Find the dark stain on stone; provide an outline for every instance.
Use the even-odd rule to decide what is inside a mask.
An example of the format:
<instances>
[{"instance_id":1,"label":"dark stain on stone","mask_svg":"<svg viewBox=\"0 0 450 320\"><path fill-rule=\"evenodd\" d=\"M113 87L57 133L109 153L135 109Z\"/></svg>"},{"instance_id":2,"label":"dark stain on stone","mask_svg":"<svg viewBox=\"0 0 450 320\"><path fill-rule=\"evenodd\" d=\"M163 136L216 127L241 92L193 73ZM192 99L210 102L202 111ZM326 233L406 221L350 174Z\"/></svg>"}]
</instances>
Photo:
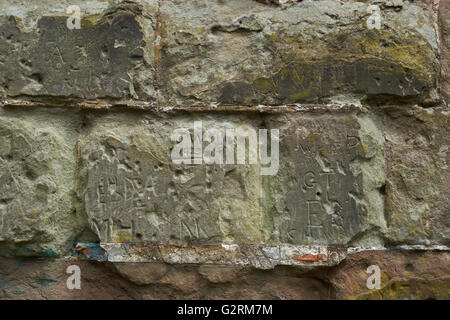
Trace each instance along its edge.
<instances>
[{"instance_id":1,"label":"dark stain on stone","mask_svg":"<svg viewBox=\"0 0 450 320\"><path fill-rule=\"evenodd\" d=\"M129 93L129 84L130 78L128 73L135 65L143 60L143 34L133 14L122 10L115 13L105 16L97 23L93 24L86 19L82 20L82 28L70 30L66 25L67 17L43 17L39 20L37 31L32 33L21 32L14 17L0 26L0 86L7 88L4 94L8 96L30 95L35 96L57 96L65 98L79 98L84 99L107 98L119 99L126 97ZM19 61L29 61L28 65L19 64Z\"/></svg>"},{"instance_id":2,"label":"dark stain on stone","mask_svg":"<svg viewBox=\"0 0 450 320\"><path fill-rule=\"evenodd\" d=\"M271 77L261 77L254 80L252 84L241 81L227 84L222 88L219 100L223 104L250 103L254 101L265 102L265 96L272 96L280 103L297 103L320 102L324 99L339 94L360 94L368 96L375 95L388 95L401 98L419 96L425 94L428 89L425 80L415 75L409 70L389 62L376 59L365 59L354 62L322 62L314 63L298 62L286 67Z\"/></svg>"},{"instance_id":3,"label":"dark stain on stone","mask_svg":"<svg viewBox=\"0 0 450 320\"><path fill-rule=\"evenodd\" d=\"M237 82L235 83L228 83L223 87L221 97L220 95L219 101L223 104L227 104L231 105L236 104L241 104L244 102L251 102L253 95L254 90L250 84L243 82Z\"/></svg>"}]
</instances>

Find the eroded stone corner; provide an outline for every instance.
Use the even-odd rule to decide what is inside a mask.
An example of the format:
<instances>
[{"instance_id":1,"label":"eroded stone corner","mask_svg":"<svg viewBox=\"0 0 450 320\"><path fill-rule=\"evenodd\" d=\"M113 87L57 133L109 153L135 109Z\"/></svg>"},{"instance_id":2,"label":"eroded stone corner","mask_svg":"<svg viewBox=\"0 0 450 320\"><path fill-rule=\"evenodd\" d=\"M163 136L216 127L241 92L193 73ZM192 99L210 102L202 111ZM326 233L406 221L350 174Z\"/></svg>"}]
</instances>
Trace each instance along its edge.
<instances>
[{"instance_id":1,"label":"eroded stone corner","mask_svg":"<svg viewBox=\"0 0 450 320\"><path fill-rule=\"evenodd\" d=\"M65 255L74 244L77 233L81 230L83 223L82 219L76 214L73 203L74 185L76 172L75 153L77 122L76 118L67 116L62 112L54 112L49 120L47 110L6 110L1 107L0 112L0 256L44 256L51 257Z\"/></svg>"},{"instance_id":2,"label":"eroded stone corner","mask_svg":"<svg viewBox=\"0 0 450 320\"><path fill-rule=\"evenodd\" d=\"M448 148L450 144L449 137L449 112L444 108L434 108L426 109L415 107L410 109L396 108L386 108L385 125L386 149L387 159L386 216L389 233L389 240L393 243L399 243L429 245L449 245L450 210L449 203L449 157Z\"/></svg>"}]
</instances>

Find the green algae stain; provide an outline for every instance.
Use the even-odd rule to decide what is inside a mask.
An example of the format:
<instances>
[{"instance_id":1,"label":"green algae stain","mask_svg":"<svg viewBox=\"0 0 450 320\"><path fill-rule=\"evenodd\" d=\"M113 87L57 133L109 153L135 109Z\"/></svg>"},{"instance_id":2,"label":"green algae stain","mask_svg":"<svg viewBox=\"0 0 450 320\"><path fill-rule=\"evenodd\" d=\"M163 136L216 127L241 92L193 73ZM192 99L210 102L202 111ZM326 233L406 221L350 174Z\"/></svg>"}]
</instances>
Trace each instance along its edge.
<instances>
[{"instance_id":1,"label":"green algae stain","mask_svg":"<svg viewBox=\"0 0 450 320\"><path fill-rule=\"evenodd\" d=\"M41 255L39 256L50 257L58 257L58 254L53 250L54 249L48 248L39 254Z\"/></svg>"}]
</instances>

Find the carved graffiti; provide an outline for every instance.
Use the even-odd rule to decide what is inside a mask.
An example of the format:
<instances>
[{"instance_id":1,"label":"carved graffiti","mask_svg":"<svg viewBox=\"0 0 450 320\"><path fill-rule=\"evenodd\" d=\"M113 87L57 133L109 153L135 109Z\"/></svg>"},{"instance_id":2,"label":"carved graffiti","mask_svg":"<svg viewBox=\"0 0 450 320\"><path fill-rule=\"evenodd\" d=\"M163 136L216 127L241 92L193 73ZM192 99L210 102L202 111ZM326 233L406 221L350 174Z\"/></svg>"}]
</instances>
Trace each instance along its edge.
<instances>
[{"instance_id":1,"label":"carved graffiti","mask_svg":"<svg viewBox=\"0 0 450 320\"><path fill-rule=\"evenodd\" d=\"M292 134L286 133L289 153L285 155L285 161L296 163L290 176L296 183L292 184L286 195L286 213L280 220L279 228L280 240L284 242L299 244L338 244L345 241L346 237L358 231L365 212L364 203L361 199L361 175L352 169L350 162L354 161L361 149L360 141L356 130L347 125L338 128L335 123L331 124L326 121L305 121L296 128L296 133Z\"/></svg>"},{"instance_id":2,"label":"carved graffiti","mask_svg":"<svg viewBox=\"0 0 450 320\"><path fill-rule=\"evenodd\" d=\"M220 238L220 231L217 222L218 218L210 208L212 204L212 196L209 189L212 185L207 175L216 174L206 172L205 168L197 167L188 167L170 171L161 167L161 164L139 155L131 156L124 150L118 148L109 154L104 150L94 153L95 161L89 161L85 199L85 206L92 229L99 236L103 242L137 242L141 241L162 242L177 242L186 241L209 242ZM177 177L185 173L193 178L181 184ZM198 188L200 192L195 193L192 188ZM196 187L201 182L203 188ZM211 177L216 181L221 178Z\"/></svg>"}]
</instances>

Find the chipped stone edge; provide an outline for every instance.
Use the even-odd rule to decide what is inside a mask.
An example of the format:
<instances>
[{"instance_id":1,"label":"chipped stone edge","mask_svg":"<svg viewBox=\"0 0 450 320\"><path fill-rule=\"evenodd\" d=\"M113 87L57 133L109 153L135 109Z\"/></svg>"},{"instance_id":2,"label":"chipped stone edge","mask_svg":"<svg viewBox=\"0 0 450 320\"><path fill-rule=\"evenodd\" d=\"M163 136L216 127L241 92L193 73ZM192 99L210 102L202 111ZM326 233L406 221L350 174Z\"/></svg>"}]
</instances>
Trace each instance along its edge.
<instances>
[{"instance_id":1,"label":"chipped stone edge","mask_svg":"<svg viewBox=\"0 0 450 320\"><path fill-rule=\"evenodd\" d=\"M112 243L100 243L95 249L93 244L78 244L76 250L81 258L92 260L112 262L162 262L170 264L190 264L246 266L261 269L272 269L277 265L290 266L335 266L346 257L346 248L338 246L304 246L284 244L280 245L246 244L239 244L196 245L190 244L180 245L158 244Z\"/></svg>"},{"instance_id":2,"label":"chipped stone edge","mask_svg":"<svg viewBox=\"0 0 450 320\"><path fill-rule=\"evenodd\" d=\"M177 245L162 244L112 243L89 244L79 243L76 248L79 257L84 259L117 263L139 263L160 262L171 264L221 265L229 265L247 267L252 267L260 269L272 269L278 266L311 267L329 267L336 266L349 255L365 251L416 250L450 251L449 247L440 245L434 246L413 245L409 246L399 246L391 248L381 247L355 247L316 245L312 246L283 244L277 245L251 244L239 244L195 245L191 244Z\"/></svg>"}]
</instances>

